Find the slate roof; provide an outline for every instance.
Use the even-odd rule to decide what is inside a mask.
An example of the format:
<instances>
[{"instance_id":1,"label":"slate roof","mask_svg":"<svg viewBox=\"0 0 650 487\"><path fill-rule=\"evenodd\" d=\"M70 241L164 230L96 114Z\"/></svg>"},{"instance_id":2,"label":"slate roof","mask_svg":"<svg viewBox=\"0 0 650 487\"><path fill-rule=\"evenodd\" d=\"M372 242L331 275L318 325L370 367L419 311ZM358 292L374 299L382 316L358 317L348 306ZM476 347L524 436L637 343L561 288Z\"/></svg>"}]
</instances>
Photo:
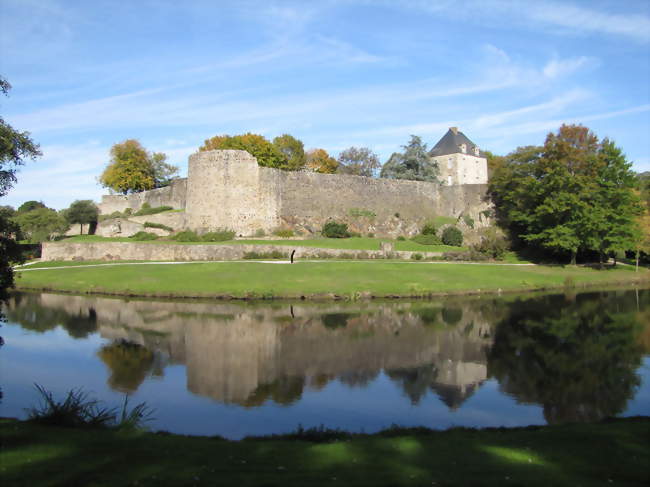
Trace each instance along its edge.
<instances>
[{"instance_id":1,"label":"slate roof","mask_svg":"<svg viewBox=\"0 0 650 487\"><path fill-rule=\"evenodd\" d=\"M437 143L429 153L429 155L433 157L459 153L463 153L460 148L461 144L466 144L467 149L466 154L470 155L474 155L474 147L477 145L474 143L455 127L451 127L448 131ZM485 157L484 153L480 151L480 157Z\"/></svg>"}]
</instances>

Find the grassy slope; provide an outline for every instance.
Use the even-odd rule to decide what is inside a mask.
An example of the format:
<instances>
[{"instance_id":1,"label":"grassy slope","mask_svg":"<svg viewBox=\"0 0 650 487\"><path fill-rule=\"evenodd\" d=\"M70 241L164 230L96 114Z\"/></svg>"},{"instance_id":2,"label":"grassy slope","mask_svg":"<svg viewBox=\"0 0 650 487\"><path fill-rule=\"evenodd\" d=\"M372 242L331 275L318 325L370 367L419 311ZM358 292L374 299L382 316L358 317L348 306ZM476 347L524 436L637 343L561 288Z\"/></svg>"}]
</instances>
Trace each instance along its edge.
<instances>
[{"instance_id":1,"label":"grassy slope","mask_svg":"<svg viewBox=\"0 0 650 487\"><path fill-rule=\"evenodd\" d=\"M386 485L491 485L562 486L643 485L650 474L650 418L629 418L603 424L554 426L531 429L427 432L405 431L396 436L363 435L328 443L315 443L294 439L253 439L234 442L219 439L94 430L75 430L4 420L0 422L3 486L37 486L80 485L89 486L152 485L235 485L239 486Z\"/></svg>"},{"instance_id":2,"label":"grassy slope","mask_svg":"<svg viewBox=\"0 0 650 487\"><path fill-rule=\"evenodd\" d=\"M578 285L621 282L650 277L650 273L645 269L636 274L633 268L619 266L615 269L599 270L580 267L538 266L499 266L484 264L464 264L446 263L442 264L374 261L330 261L326 262L300 262L293 265L250 262L196 263L173 265L156 264L91 267L68 266L64 269L27 271L18 273L17 284L19 288L45 289L76 292L100 292L140 295L212 296L221 295L260 297L297 297L303 295L331 293L348 296L358 292L369 292L375 296L397 295L406 296L419 296L431 293L488 290L540 289L563 286L568 277Z\"/></svg>"},{"instance_id":3,"label":"grassy slope","mask_svg":"<svg viewBox=\"0 0 650 487\"><path fill-rule=\"evenodd\" d=\"M340 239L317 238L301 240L285 239L272 240L258 239L233 240L221 242L179 242L167 240L160 240L137 242L132 239L124 237L116 237L112 238L96 236L81 235L66 238L63 242L123 242L155 244L204 245L232 245L245 244L268 245L297 246L336 249L363 250L380 250L380 242L394 242L395 250L402 251L435 252L442 252L467 250L465 247L456 247L444 245L422 245L409 240L400 241L388 239L370 238L365 237Z\"/></svg>"}]
</instances>

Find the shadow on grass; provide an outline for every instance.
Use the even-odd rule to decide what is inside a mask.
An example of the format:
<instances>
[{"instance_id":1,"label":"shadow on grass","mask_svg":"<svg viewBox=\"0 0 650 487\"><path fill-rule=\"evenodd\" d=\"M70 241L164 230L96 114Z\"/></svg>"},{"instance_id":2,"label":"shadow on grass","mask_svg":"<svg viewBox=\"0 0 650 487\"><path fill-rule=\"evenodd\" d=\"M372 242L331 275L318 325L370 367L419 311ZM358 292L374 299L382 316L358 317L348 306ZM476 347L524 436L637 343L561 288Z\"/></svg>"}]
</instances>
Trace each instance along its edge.
<instances>
[{"instance_id":1,"label":"shadow on grass","mask_svg":"<svg viewBox=\"0 0 650 487\"><path fill-rule=\"evenodd\" d=\"M512 429L470 430L461 428L438 433L423 429L395 429L376 435L333 435L330 441L310 442L293 435L235 442L216 438L195 438L164 434L67 429L5 420L0 425L3 444L3 485L262 485L503 485L603 485L610 480L617 485L640 485L649 475L650 455L647 440L650 429L650 418L632 418L597 424Z\"/></svg>"}]
</instances>

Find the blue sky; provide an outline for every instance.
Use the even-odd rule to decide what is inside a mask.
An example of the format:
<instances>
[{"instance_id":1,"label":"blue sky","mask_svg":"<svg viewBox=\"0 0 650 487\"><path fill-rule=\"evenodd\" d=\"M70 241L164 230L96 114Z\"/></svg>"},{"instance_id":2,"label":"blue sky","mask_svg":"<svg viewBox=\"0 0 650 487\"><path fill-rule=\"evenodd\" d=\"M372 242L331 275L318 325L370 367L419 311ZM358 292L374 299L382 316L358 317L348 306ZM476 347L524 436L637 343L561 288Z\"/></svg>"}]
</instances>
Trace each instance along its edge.
<instances>
[{"instance_id":1,"label":"blue sky","mask_svg":"<svg viewBox=\"0 0 650 487\"><path fill-rule=\"evenodd\" d=\"M271 138L287 132L301 139L307 148L323 147L333 155L350 146L368 146L379 154L383 162L415 133L433 146L450 126L457 126L481 147L503 155L521 145L538 144L562 123L583 123L602 137L608 136L621 146L637 171L650 170L650 1L598 1L448 1L402 0L204 1L0 0L0 73L14 85L9 98L0 99L1 115L17 129L29 131L42 148L43 158L22 168L17 185L0 203L16 206L29 199L43 200L50 207L65 208L75 199L98 199L105 191L95 181L107 163L110 146L127 138L138 138L148 150L164 152L185 174L188 158L208 136L257 132Z\"/></svg>"}]
</instances>

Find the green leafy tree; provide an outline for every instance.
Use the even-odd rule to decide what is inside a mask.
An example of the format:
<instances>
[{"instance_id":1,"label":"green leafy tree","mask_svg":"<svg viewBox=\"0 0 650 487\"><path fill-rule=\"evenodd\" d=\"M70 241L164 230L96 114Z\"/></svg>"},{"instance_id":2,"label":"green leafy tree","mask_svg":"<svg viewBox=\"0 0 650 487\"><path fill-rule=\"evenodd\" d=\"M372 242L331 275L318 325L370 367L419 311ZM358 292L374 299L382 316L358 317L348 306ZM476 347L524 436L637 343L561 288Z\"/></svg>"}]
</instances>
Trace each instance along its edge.
<instances>
[{"instance_id":1,"label":"green leafy tree","mask_svg":"<svg viewBox=\"0 0 650 487\"><path fill-rule=\"evenodd\" d=\"M428 156L427 145L423 143L420 137L412 135L408 144L401 147L405 150L401 153L393 153L388 160L383 166L380 175L381 178L414 180L421 181L438 182L438 176L439 170L437 164Z\"/></svg>"},{"instance_id":2,"label":"green leafy tree","mask_svg":"<svg viewBox=\"0 0 650 487\"><path fill-rule=\"evenodd\" d=\"M199 151L220 150L224 150L228 149L235 150L242 150L246 151L257 159L258 165L265 167L284 169L289 169L287 157L278 148L264 137L257 134L247 133L242 135L228 136L229 135L216 136L210 139L205 140L204 144L199 149Z\"/></svg>"},{"instance_id":3,"label":"green leafy tree","mask_svg":"<svg viewBox=\"0 0 650 487\"><path fill-rule=\"evenodd\" d=\"M69 224L61 213L49 208L37 208L37 209L24 213L19 214L14 218L14 222L18 224L21 231L30 242L35 243L41 242L52 238L56 235L64 234L69 228Z\"/></svg>"},{"instance_id":4,"label":"green leafy tree","mask_svg":"<svg viewBox=\"0 0 650 487\"><path fill-rule=\"evenodd\" d=\"M283 154L287 162L285 169L292 170L298 170L304 167L306 163L306 157L303 142L288 134L283 135L273 139L273 144L279 152Z\"/></svg>"},{"instance_id":5,"label":"green leafy tree","mask_svg":"<svg viewBox=\"0 0 650 487\"><path fill-rule=\"evenodd\" d=\"M40 208L46 208L46 205L41 201L30 200L20 205L17 210L18 213L24 213Z\"/></svg>"},{"instance_id":6,"label":"green leafy tree","mask_svg":"<svg viewBox=\"0 0 650 487\"><path fill-rule=\"evenodd\" d=\"M595 251L602 255L610 251L631 248L638 232L635 216L640 212L639 203L633 192L635 181L629 165L620 150L609 139L599 142L597 137L585 127L578 125L563 125L558 132L549 134L543 147L532 146L521 148L506 156L504 164L496 171L490 185L490 192L497 211L498 220L516 241L551 254L570 256L571 263L575 263L578 252Z\"/></svg>"},{"instance_id":7,"label":"green leafy tree","mask_svg":"<svg viewBox=\"0 0 650 487\"><path fill-rule=\"evenodd\" d=\"M339 153L338 161L339 165L338 172L344 174L348 174L369 177L373 177L378 169L381 167L378 156L373 151L366 147L351 147Z\"/></svg>"},{"instance_id":8,"label":"green leafy tree","mask_svg":"<svg viewBox=\"0 0 650 487\"><path fill-rule=\"evenodd\" d=\"M306 153L306 167L314 172L326 174L331 174L336 173L339 163L333 158L323 149L312 149Z\"/></svg>"},{"instance_id":9,"label":"green leafy tree","mask_svg":"<svg viewBox=\"0 0 650 487\"><path fill-rule=\"evenodd\" d=\"M33 160L42 155L37 144L30 138L29 133L16 130L0 116L0 197L5 196L17 180L15 175L18 167L23 165L29 159ZM0 216L0 299L4 299L6 295L6 290L13 285L13 275L12 264L23 261L15 238L18 232L16 224L7 217L6 212L2 212ZM0 93L7 95L11 87L8 81L0 75Z\"/></svg>"},{"instance_id":10,"label":"green leafy tree","mask_svg":"<svg viewBox=\"0 0 650 487\"><path fill-rule=\"evenodd\" d=\"M156 180L154 171L150 156L138 141L133 139L128 139L123 142L113 145L110 152L111 160L99 179L100 183L114 191L124 194L152 189L155 187Z\"/></svg>"},{"instance_id":11,"label":"green leafy tree","mask_svg":"<svg viewBox=\"0 0 650 487\"><path fill-rule=\"evenodd\" d=\"M83 233L83 225L85 224L89 225L93 223L97 222L99 210L93 201L89 200L77 200L72 203L68 209L64 211L64 216L68 223L73 224L80 224L80 234Z\"/></svg>"},{"instance_id":12,"label":"green leafy tree","mask_svg":"<svg viewBox=\"0 0 650 487\"><path fill-rule=\"evenodd\" d=\"M179 168L178 166L167 163L167 154L154 152L149 157L150 162L153 170L154 186L156 188L164 187L171 184L172 180L178 177Z\"/></svg>"}]
</instances>

